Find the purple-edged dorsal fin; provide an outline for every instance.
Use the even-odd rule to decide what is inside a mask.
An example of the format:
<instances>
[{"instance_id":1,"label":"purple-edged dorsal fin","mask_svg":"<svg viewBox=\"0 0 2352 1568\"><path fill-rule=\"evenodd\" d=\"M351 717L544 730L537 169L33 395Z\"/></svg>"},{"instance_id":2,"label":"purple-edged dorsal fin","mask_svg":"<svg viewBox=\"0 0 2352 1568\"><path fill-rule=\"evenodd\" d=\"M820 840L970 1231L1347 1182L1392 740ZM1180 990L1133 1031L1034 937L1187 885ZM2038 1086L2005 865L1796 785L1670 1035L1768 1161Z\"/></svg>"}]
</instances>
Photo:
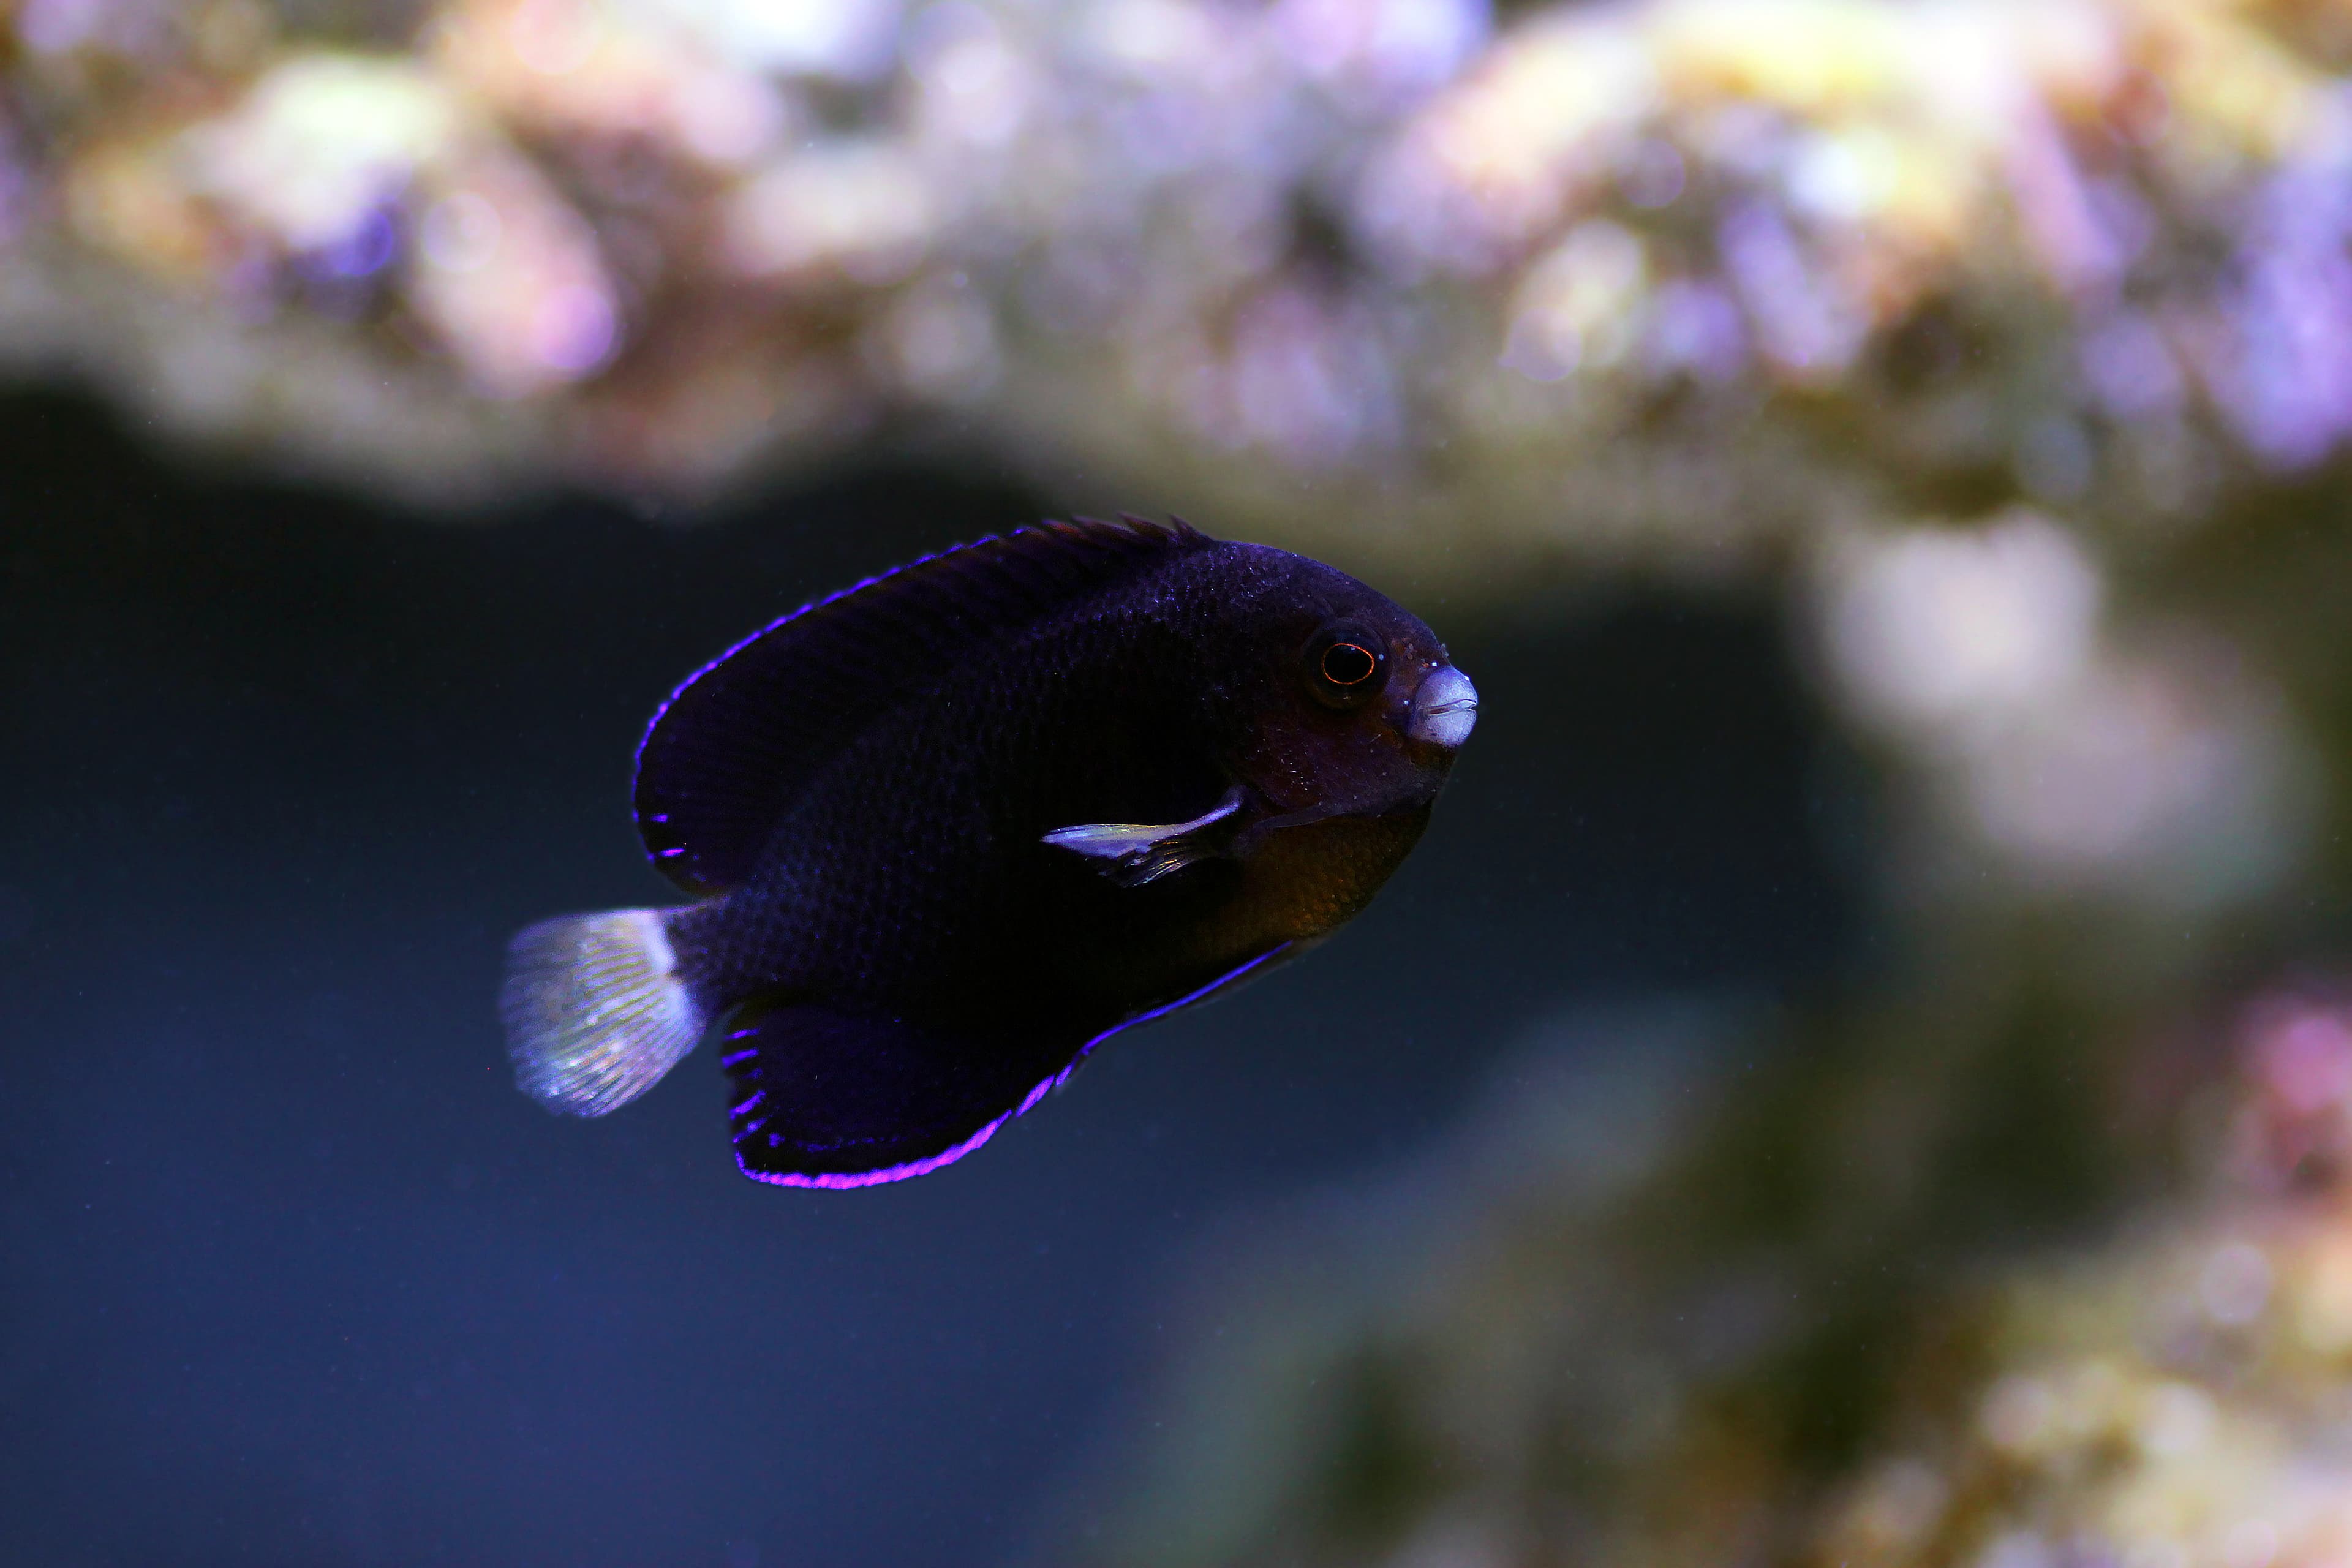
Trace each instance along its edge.
<instances>
[{"instance_id":1,"label":"purple-edged dorsal fin","mask_svg":"<svg viewBox=\"0 0 2352 1568\"><path fill-rule=\"evenodd\" d=\"M656 712L638 749L634 805L641 837L656 866L683 890L701 896L725 891L747 878L785 806L814 773L869 723L984 644L1174 552L1208 548L1218 542L1181 522L1168 528L1131 518L1119 522L1083 520L1026 527L918 560L803 607L740 643L684 682Z\"/></svg>"}]
</instances>

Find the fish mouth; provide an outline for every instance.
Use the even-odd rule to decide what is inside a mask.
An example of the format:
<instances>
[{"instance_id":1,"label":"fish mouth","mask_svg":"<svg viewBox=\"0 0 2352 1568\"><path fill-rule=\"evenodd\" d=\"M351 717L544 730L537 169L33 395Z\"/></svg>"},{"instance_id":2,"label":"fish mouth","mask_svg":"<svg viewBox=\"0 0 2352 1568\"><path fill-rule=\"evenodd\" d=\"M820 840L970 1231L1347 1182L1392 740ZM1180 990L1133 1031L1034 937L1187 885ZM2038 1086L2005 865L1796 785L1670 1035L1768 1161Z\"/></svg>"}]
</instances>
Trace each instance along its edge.
<instances>
[{"instance_id":1,"label":"fish mouth","mask_svg":"<svg viewBox=\"0 0 2352 1568\"><path fill-rule=\"evenodd\" d=\"M1459 748L1469 736L1475 723L1478 701L1475 686L1462 671L1447 664L1433 668L1423 680L1409 703L1403 731L1408 739L1450 751Z\"/></svg>"}]
</instances>

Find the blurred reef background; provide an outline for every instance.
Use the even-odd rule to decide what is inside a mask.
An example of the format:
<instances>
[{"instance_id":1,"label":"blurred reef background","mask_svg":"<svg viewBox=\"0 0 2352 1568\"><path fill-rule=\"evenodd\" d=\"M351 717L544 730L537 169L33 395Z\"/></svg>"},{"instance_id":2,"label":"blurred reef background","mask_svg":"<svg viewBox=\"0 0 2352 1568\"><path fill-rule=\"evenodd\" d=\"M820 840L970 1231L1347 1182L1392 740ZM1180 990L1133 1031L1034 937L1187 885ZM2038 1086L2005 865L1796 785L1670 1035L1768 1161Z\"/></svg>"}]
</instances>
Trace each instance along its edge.
<instances>
[{"instance_id":1,"label":"blurred reef background","mask_svg":"<svg viewBox=\"0 0 2352 1568\"><path fill-rule=\"evenodd\" d=\"M1525 814L1442 813L1429 847L1559 870L1588 796L1660 724L1714 784L1633 816L1795 946L1681 974L1656 944L1736 941L1601 906L1557 921L1545 887L1400 880L1406 912L1484 911L1360 944L1410 981L1428 1054L1392 1089L1444 1081L1452 1026L1493 1041L1443 1136L1282 1171L1309 1192L1176 1244L1156 1372L1057 1489L1027 1553L1067 1565L1953 1565L1957 1568L2334 1568L2352 1559L2352 5L2337 0L1667 0L1555 7L1436 0L12 0L0 5L0 366L24 384L79 386L146 444L264 486L115 534L70 510L10 497L19 706L77 637L122 638L103 610L134 554L205 582L216 528L287 578L362 579L320 497L365 496L381 552L532 595L616 605L641 582L663 607L614 637L673 675L772 609L747 517L795 494L794 574L1018 522L1021 504L1159 510L1334 559L1454 631ZM268 605L282 658L342 636L290 591ZM513 855L578 856L596 795L522 834ZM850 475L873 463L982 479L879 500ZM852 1537L796 1550L769 1542L674 1561L861 1561ZM516 668L400 638L448 690ZM608 650L616 742L659 686ZM1485 958L1517 977L1491 1007L1442 1001ZM322 1561L411 1561L364 1519ZM722 615L682 576L693 558L742 578ZM0 960L39 921L0 883ZM593 634L541 605L521 618L556 647ZM514 777L566 753L526 725ZM1106 1125L1055 1184L1121 1154ZM13 1389L58 1374L19 1335ZM1591 885L1637 899L1638 855ZM922 1399L877 1363L872 1400ZM15 437L13 472L41 471L40 437ZM496 595L435 612L487 626ZM480 745L522 708L476 714Z\"/></svg>"}]
</instances>

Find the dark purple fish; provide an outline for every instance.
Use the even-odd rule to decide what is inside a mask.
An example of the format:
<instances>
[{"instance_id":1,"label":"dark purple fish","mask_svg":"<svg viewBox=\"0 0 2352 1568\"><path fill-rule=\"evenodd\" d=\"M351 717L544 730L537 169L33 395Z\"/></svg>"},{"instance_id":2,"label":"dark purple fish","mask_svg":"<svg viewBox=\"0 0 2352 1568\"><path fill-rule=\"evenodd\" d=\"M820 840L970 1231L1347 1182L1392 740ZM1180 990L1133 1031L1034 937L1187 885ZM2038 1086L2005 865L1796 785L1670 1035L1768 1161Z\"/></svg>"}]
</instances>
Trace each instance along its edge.
<instances>
[{"instance_id":1,"label":"dark purple fish","mask_svg":"<svg viewBox=\"0 0 2352 1568\"><path fill-rule=\"evenodd\" d=\"M787 616L688 679L656 715L636 758L635 819L653 862L696 902L547 921L516 937L501 1005L520 1085L554 1110L602 1115L645 1091L708 1036L731 1079L730 1133L744 1173L783 1185L855 1187L916 1175L961 1157L1055 1087L1103 1040L1296 956L1361 910L1412 848L1475 716L1475 691L1423 623L1349 575L1289 552L1130 520L1025 528L914 563Z\"/></svg>"}]
</instances>

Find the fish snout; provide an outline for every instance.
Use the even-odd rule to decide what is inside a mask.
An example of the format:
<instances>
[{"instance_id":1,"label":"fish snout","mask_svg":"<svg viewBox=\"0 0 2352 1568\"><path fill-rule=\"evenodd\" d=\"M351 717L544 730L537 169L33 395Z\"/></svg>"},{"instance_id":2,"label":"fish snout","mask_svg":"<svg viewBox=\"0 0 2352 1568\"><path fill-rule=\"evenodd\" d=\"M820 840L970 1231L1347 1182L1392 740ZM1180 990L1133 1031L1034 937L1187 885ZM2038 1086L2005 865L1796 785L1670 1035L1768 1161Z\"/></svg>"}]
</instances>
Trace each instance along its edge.
<instances>
[{"instance_id":1,"label":"fish snout","mask_svg":"<svg viewBox=\"0 0 2352 1568\"><path fill-rule=\"evenodd\" d=\"M1476 720L1477 695L1474 685L1463 672L1449 665L1440 665L1423 679L1409 704L1404 731L1408 739L1454 751L1469 737Z\"/></svg>"}]
</instances>

